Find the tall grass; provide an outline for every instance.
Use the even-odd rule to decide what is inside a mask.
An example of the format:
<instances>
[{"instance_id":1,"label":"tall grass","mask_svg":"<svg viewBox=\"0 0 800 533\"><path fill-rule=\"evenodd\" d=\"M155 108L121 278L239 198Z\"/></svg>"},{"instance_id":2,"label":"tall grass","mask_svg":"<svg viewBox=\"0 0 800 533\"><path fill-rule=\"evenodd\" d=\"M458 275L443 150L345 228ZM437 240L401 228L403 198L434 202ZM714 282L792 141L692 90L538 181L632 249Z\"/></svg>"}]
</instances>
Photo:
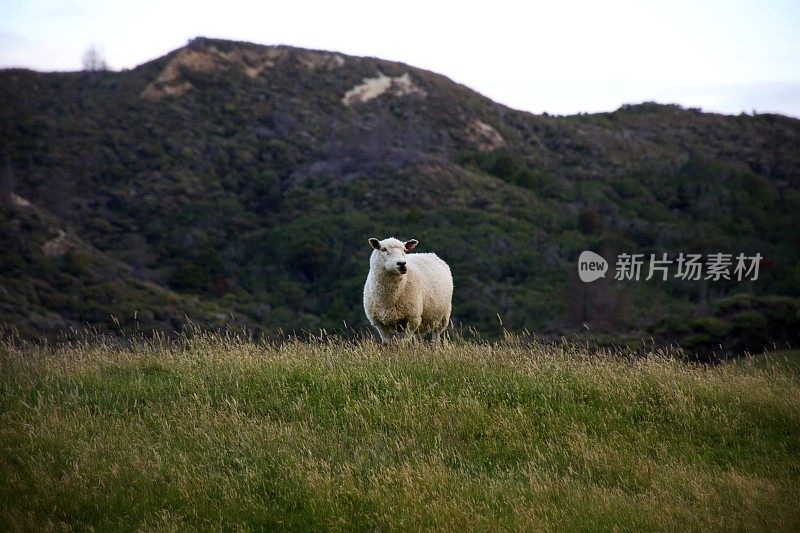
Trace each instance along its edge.
<instances>
[{"instance_id":1,"label":"tall grass","mask_svg":"<svg viewBox=\"0 0 800 533\"><path fill-rule=\"evenodd\" d=\"M5 341L0 347L0 525L4 529L212 529L371 530L463 529L800 530L800 384L796 372L742 365L707 367L678 362L666 352L631 358L569 344L525 343L510 336L499 342L455 341L438 348L425 345L386 349L368 340L350 342L324 339L270 343L196 332L177 340L139 340L127 345L100 340L44 347Z\"/></svg>"}]
</instances>

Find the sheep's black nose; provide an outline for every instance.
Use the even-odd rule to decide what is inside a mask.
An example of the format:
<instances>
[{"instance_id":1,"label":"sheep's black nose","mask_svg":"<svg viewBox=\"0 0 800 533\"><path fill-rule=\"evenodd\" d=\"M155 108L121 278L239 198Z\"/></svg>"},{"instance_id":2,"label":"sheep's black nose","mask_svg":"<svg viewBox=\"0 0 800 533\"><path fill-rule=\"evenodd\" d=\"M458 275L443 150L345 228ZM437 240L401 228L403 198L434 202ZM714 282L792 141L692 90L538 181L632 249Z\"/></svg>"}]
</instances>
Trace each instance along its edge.
<instances>
[{"instance_id":1,"label":"sheep's black nose","mask_svg":"<svg viewBox=\"0 0 800 533\"><path fill-rule=\"evenodd\" d=\"M401 267L405 267L406 263L405 261L399 261L398 260L397 265Z\"/></svg>"}]
</instances>

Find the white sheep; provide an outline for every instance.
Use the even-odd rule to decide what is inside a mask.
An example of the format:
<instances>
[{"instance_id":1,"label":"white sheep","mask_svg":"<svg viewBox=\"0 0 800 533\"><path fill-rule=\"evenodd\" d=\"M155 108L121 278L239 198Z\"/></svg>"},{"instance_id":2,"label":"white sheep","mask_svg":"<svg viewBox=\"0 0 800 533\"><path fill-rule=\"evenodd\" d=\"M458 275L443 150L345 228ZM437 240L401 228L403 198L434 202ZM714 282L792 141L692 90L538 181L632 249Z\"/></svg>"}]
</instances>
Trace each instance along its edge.
<instances>
[{"instance_id":1,"label":"white sheep","mask_svg":"<svg viewBox=\"0 0 800 533\"><path fill-rule=\"evenodd\" d=\"M453 281L449 266L434 253L422 253L408 254L419 242L413 239L404 242L392 237L380 241L374 238L368 240L373 249L370 259L370 269L364 288L364 308L369 321L378 331L384 343L404 342L419 334L431 333L433 342L439 342L440 335L448 327L452 306Z\"/></svg>"}]
</instances>

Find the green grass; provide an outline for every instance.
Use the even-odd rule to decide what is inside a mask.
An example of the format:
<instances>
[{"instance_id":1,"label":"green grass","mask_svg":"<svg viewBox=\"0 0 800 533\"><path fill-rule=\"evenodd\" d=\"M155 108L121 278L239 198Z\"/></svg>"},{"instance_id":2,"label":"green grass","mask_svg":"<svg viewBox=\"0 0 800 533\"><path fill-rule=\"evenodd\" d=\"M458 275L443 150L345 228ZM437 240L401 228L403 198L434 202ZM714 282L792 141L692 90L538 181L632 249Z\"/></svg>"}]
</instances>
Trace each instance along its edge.
<instances>
[{"instance_id":1,"label":"green grass","mask_svg":"<svg viewBox=\"0 0 800 533\"><path fill-rule=\"evenodd\" d=\"M74 529L128 530L137 529L446 530L798 530L800 526L800 380L783 368L723 365L713 368L684 364L659 353L636 359L608 353L590 354L576 345L525 344L512 337L493 343L451 342L447 347L382 348L372 342L316 341L261 344L231 337L198 334L175 342L143 341L124 349L102 341L52 348L0 345L0 529Z\"/></svg>"},{"instance_id":2,"label":"green grass","mask_svg":"<svg viewBox=\"0 0 800 533\"><path fill-rule=\"evenodd\" d=\"M736 365L742 367L749 367L763 370L775 367L779 367L783 368L787 371L800 375L800 350L778 350L757 354L750 354L746 356L729 360L728 364Z\"/></svg>"}]
</instances>

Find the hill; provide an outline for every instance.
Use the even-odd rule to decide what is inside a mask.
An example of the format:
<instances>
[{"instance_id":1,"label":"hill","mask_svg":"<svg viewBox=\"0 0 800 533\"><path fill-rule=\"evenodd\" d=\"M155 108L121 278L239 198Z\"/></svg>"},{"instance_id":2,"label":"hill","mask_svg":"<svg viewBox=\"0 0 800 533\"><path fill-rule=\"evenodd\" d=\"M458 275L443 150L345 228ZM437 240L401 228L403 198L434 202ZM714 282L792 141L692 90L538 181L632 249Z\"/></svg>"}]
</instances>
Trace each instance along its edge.
<instances>
[{"instance_id":1,"label":"hill","mask_svg":"<svg viewBox=\"0 0 800 533\"><path fill-rule=\"evenodd\" d=\"M683 364L664 351L646 353L592 352L573 344L524 343L512 336L493 343L456 341L437 351L423 346L387 350L370 341L346 342L330 339L271 344L193 333L172 341L136 341L124 349L110 340L45 348L2 342L0 351L0 524L5 529L49 529L442 530L721 530L796 531L800 525L800 385L796 372L777 367Z\"/></svg>"},{"instance_id":2,"label":"hill","mask_svg":"<svg viewBox=\"0 0 800 533\"><path fill-rule=\"evenodd\" d=\"M734 349L759 349L771 343L797 345L800 317L800 121L776 115L724 116L659 104L628 105L612 113L563 117L533 115L504 107L440 75L398 63L326 52L198 38L177 51L128 71L59 73L0 71L1 242L4 249L0 266L0 321L30 337L88 324L103 329L177 330L187 317L218 326L234 320L266 335L277 330L359 327L365 324L360 304L370 236L420 239L420 251L435 251L450 263L455 275L454 320L491 336L499 333L498 314L505 327L556 336L589 329L602 340L651 336L705 350L723 343ZM587 248L611 258L620 253L760 253L765 259L758 282L577 282L576 255Z\"/></svg>"}]
</instances>

